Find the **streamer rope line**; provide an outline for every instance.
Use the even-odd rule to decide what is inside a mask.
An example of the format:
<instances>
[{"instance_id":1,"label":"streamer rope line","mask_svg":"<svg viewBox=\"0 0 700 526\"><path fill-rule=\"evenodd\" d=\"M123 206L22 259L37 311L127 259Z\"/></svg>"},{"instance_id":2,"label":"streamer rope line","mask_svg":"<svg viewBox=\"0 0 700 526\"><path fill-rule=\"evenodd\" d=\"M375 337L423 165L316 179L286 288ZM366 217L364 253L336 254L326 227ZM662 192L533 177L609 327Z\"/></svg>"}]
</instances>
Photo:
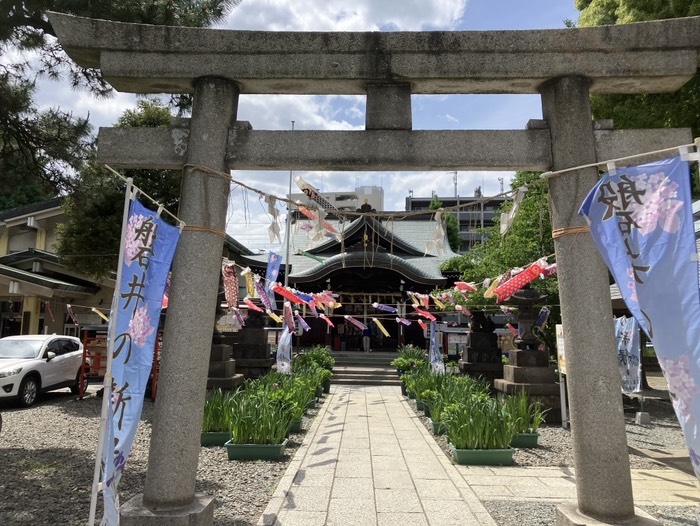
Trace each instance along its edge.
<instances>
[{"instance_id":1,"label":"streamer rope line","mask_svg":"<svg viewBox=\"0 0 700 526\"><path fill-rule=\"evenodd\" d=\"M696 147L696 148L700 149L700 138L697 138L693 143L685 144L653 151L645 152L638 154L608 160L600 162L591 163L554 171L549 171L541 174L539 178L544 180L570 172L588 168L605 166L609 163L613 163L632 160L639 158L653 156L688 148Z\"/></svg>"}]
</instances>

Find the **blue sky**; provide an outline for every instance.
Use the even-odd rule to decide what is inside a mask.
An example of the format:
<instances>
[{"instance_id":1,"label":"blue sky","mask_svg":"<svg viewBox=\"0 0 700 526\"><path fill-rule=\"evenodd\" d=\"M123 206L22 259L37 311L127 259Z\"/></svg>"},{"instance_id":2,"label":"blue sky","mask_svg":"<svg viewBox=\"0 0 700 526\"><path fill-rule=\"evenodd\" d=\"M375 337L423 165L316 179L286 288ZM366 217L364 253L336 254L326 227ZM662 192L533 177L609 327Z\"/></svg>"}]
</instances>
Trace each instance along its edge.
<instances>
[{"instance_id":1,"label":"blue sky","mask_svg":"<svg viewBox=\"0 0 700 526\"><path fill-rule=\"evenodd\" d=\"M571 0L352 0L244 0L220 26L225 28L255 30L322 31L547 29L564 27L564 18L576 20L578 15ZM412 96L413 129L523 129L529 119L541 119L540 98L536 95L489 95L427 96ZM295 129L325 129L344 130L363 129L365 101L361 96L257 96L245 95L240 97L238 119L250 121L254 129L290 130L293 119ZM409 189L417 196L430 196L433 190L440 196L454 196L453 172L383 172L298 172L302 177L323 191L345 191L354 189L356 185L376 185L385 188L385 210L403 210ZM134 96L120 93L108 100L97 100L87 93L74 92L62 84L44 82L38 100L42 106L58 106L79 116L89 114L94 127L111 126L125 109L134 106ZM241 190L232 190L229 206L227 232L252 249L270 250L279 248L269 242L267 231L269 220L264 205L253 192L243 195ZM513 172L459 172L457 189L460 195L471 196L477 186L482 186L486 196L500 192L499 177L508 181ZM289 172L259 172L245 171L232 174L235 178L263 191L283 197L288 191Z\"/></svg>"}]
</instances>

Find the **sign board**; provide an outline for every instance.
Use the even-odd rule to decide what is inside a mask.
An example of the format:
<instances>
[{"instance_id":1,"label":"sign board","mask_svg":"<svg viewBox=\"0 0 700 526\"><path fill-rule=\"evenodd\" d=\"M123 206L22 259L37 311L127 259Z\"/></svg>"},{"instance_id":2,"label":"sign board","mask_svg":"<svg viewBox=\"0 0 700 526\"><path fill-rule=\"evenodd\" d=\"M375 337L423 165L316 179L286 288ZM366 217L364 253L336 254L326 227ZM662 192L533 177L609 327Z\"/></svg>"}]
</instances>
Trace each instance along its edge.
<instances>
[{"instance_id":1,"label":"sign board","mask_svg":"<svg viewBox=\"0 0 700 526\"><path fill-rule=\"evenodd\" d=\"M561 375L566 375L566 364L565 347L564 340L563 325L557 323L555 327L558 362L558 367Z\"/></svg>"}]
</instances>

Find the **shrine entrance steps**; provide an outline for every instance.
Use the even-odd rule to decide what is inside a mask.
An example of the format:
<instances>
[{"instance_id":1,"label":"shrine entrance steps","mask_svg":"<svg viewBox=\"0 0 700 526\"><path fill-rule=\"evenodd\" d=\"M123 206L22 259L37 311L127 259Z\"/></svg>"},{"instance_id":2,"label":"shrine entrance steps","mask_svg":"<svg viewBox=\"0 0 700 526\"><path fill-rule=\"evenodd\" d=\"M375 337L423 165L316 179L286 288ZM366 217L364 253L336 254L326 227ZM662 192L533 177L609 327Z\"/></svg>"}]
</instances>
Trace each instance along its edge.
<instances>
[{"instance_id":1,"label":"shrine entrance steps","mask_svg":"<svg viewBox=\"0 0 700 526\"><path fill-rule=\"evenodd\" d=\"M394 352L373 352L369 353L359 352L333 352L332 356L337 360L333 370L334 375L332 383L338 385L378 386L400 386L400 380L395 368L391 367L390 363L398 354Z\"/></svg>"}]
</instances>

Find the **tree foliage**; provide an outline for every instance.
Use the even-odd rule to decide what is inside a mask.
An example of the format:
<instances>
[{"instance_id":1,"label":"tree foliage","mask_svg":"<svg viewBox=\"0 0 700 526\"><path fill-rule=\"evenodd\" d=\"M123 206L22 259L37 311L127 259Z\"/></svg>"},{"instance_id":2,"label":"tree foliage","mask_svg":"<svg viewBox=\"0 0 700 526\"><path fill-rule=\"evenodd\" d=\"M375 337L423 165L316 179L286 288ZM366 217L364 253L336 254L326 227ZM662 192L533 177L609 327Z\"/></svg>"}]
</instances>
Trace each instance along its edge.
<instances>
[{"instance_id":1,"label":"tree foliage","mask_svg":"<svg viewBox=\"0 0 700 526\"><path fill-rule=\"evenodd\" d=\"M497 221L495 226L483 229L485 235L482 243L475 246L464 255L452 259L443 264L442 270L455 270L460 272L461 280L480 284L487 278L492 279L513 268L523 268L540 258L554 254L554 244L551 235L551 225L549 211L549 195L547 183L539 178L540 173L530 172L518 172L510 183L513 189L527 186L528 190L520 205L512 225L504 237L500 233L500 225ZM551 277L545 280L538 279L530 286L546 296L540 302L551 307L550 320L545 329L538 334L545 342L551 352L554 348L554 324L560 321L558 286L556 277ZM482 289L477 287L477 291L468 295L468 300L455 299L461 304L470 309L488 308L494 306L496 302L494 298L484 298ZM501 213L507 213L513 206L512 201L506 201L501 206Z\"/></svg>"},{"instance_id":2,"label":"tree foliage","mask_svg":"<svg viewBox=\"0 0 700 526\"><path fill-rule=\"evenodd\" d=\"M631 128L688 127L692 129L693 137L700 135L700 77L697 73L688 83L675 93L666 93L631 95L614 94L594 95L590 98L594 119L613 119L616 128ZM589 26L621 24L662 19L700 15L700 0L671 0L667 1L647 0L576 0L575 6L580 12L578 25L582 27Z\"/></svg>"},{"instance_id":3,"label":"tree foliage","mask_svg":"<svg viewBox=\"0 0 700 526\"><path fill-rule=\"evenodd\" d=\"M539 174L534 172L518 172L511 182L513 188L527 186L528 190L522 201L512 226L504 237L500 233L500 224L484 229L484 241L480 244L476 245L466 254L450 260L443 265L444 270L460 270L462 279L469 282L481 282L486 278L493 278L512 268L524 266L540 258L554 253L554 246L551 234L548 199L548 190L545 182L539 179ZM552 286L554 279L535 283L535 288L550 295L556 293L556 285ZM501 213L507 213L512 208L512 201L505 201L501 207ZM483 294L478 294L484 301Z\"/></svg>"},{"instance_id":4,"label":"tree foliage","mask_svg":"<svg viewBox=\"0 0 700 526\"><path fill-rule=\"evenodd\" d=\"M124 199L124 183L103 167L92 161L86 164L76 177L77 182L75 191L65 199L63 204L66 220L58 229L57 254L68 267L91 277L104 277L116 270L121 233ZM169 211L175 215L179 200L181 176L181 171L153 170L124 170L123 176L133 178L135 185L163 205ZM170 125L171 117L169 109L159 100L141 99L136 110L127 110L118 120L117 127L164 127ZM151 206L150 202L143 201L144 205Z\"/></svg>"},{"instance_id":5,"label":"tree foliage","mask_svg":"<svg viewBox=\"0 0 700 526\"><path fill-rule=\"evenodd\" d=\"M456 216L451 213L449 213L442 216L445 222L445 227L449 245L454 252L458 251L462 243L462 241L459 230L459 222ZM428 207L429 210L439 210L443 205L436 194L434 195Z\"/></svg>"},{"instance_id":6,"label":"tree foliage","mask_svg":"<svg viewBox=\"0 0 700 526\"><path fill-rule=\"evenodd\" d=\"M39 190L38 200L47 192L51 194L71 192L76 186L72 177L85 159L89 157L92 146L91 130L87 117L76 117L57 108L41 109L33 102L38 79L67 80L73 88L86 90L99 97L108 97L113 90L103 79L98 70L79 67L68 58L55 37L55 33L47 17L47 11L57 11L81 16L126 22L181 26L207 26L223 19L240 0L157 0L147 1L125 0L114 2L103 0L92 1L60 0L0 0L0 77L0 173L12 173L18 182L29 181L28 188L17 189L15 194L0 199L0 204L11 206L17 203L22 204Z\"/></svg>"}]
</instances>

